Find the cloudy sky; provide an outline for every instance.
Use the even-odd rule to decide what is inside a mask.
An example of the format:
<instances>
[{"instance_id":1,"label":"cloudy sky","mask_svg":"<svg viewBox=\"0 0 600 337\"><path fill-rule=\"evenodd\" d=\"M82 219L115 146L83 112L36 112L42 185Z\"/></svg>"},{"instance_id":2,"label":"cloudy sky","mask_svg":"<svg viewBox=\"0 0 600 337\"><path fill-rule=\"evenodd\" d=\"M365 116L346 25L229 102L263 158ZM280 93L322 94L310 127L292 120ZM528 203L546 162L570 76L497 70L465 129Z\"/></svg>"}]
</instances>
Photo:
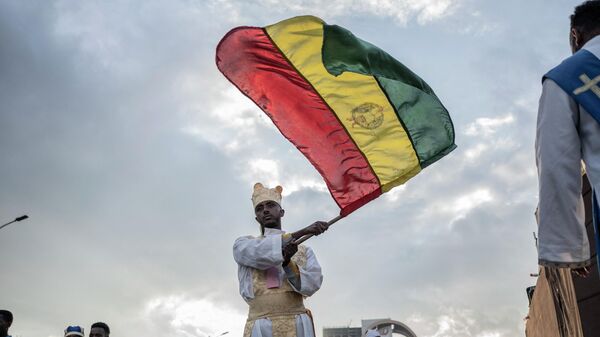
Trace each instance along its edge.
<instances>
[{"instance_id":1,"label":"cloudy sky","mask_svg":"<svg viewBox=\"0 0 600 337\"><path fill-rule=\"evenodd\" d=\"M327 234L309 241L325 270L322 290L306 302L314 314L319 336L323 326L359 326L361 319L389 317L408 324L420 337L522 337L527 306L525 288L536 281L528 275L537 271L533 238L537 183L533 150L537 102L541 91L540 77L568 54L568 16L580 1L550 0L368 0L317 0L43 1L0 0L0 224L26 213L32 218L0 230L0 305L16 314L11 334L22 337L59 336L68 324L88 326L95 321L107 321L116 336L146 336L207 337L229 331L231 336L240 336L248 307L238 294L236 270L230 247L237 236L258 233L249 198L254 181L284 185L284 228L291 230L334 217L338 211L321 178L300 153L280 135L268 118L219 73L214 62L216 44L227 31L239 25L264 26L297 15L311 14L347 28L360 37L383 48L426 80L449 109L456 128L458 149L408 182L338 222Z\"/></svg>"}]
</instances>

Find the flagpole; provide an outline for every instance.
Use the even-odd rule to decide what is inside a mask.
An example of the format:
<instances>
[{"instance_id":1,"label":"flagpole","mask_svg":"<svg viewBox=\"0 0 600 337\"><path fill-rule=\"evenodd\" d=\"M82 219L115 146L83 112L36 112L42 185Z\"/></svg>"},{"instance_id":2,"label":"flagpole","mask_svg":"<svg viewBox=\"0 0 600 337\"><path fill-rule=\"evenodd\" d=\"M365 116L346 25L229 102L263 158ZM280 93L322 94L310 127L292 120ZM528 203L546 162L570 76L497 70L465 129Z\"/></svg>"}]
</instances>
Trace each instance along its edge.
<instances>
[{"instance_id":1,"label":"flagpole","mask_svg":"<svg viewBox=\"0 0 600 337\"><path fill-rule=\"evenodd\" d=\"M308 234L294 241L295 244L299 244L307 240L313 236L315 236L312 234ZM336 222L343 218L343 216L341 215L339 215L327 222L327 228L328 228Z\"/></svg>"}]
</instances>

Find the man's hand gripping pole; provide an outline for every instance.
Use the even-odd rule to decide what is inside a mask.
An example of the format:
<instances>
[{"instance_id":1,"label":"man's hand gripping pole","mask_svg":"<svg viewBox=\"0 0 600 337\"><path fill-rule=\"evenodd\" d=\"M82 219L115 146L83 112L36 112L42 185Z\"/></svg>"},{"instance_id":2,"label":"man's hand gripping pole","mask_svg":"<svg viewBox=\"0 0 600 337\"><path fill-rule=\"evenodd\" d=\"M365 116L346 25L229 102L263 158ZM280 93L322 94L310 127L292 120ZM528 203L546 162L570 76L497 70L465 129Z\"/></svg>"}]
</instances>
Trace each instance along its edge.
<instances>
[{"instance_id":1,"label":"man's hand gripping pole","mask_svg":"<svg viewBox=\"0 0 600 337\"><path fill-rule=\"evenodd\" d=\"M319 224L319 222L317 222L298 231L291 235L294 236L300 234L300 236L292 242L297 245L303 242L316 235L320 234L326 230L332 225L339 220L343 218L343 216L339 215L336 217L324 224L325 228L322 232L317 234L313 232L312 228L317 224ZM310 232L306 234L303 234L307 232Z\"/></svg>"}]
</instances>

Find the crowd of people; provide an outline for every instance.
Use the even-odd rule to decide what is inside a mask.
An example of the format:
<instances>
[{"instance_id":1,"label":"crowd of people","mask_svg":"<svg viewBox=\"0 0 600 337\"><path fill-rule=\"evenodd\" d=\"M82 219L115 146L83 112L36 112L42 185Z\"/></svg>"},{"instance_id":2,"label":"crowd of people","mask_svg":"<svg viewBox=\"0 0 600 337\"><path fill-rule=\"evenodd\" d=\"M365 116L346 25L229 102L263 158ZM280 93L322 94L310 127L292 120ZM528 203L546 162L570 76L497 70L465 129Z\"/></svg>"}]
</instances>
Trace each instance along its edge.
<instances>
[{"instance_id":1,"label":"crowd of people","mask_svg":"<svg viewBox=\"0 0 600 337\"><path fill-rule=\"evenodd\" d=\"M10 311L6 310L0 310L0 337L12 337L7 333L12 324L13 320L13 315ZM101 322L97 322L91 325L88 337L109 337L110 331L110 327L105 323ZM84 327L79 326L68 326L64 331L64 337L73 336L85 337Z\"/></svg>"}]
</instances>

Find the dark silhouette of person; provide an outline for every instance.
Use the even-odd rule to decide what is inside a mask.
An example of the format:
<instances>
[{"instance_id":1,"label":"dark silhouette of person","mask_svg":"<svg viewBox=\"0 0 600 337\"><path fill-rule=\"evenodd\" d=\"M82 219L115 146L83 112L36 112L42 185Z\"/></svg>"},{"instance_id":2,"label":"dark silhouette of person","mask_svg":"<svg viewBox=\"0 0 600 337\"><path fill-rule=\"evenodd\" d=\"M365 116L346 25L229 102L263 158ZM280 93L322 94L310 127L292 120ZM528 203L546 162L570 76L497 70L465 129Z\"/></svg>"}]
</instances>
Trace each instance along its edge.
<instances>
[{"instance_id":1,"label":"dark silhouette of person","mask_svg":"<svg viewBox=\"0 0 600 337\"><path fill-rule=\"evenodd\" d=\"M11 326L13 321L13 315L10 311L6 310L0 310L0 337L10 337L8 334L8 330Z\"/></svg>"},{"instance_id":2,"label":"dark silhouette of person","mask_svg":"<svg viewBox=\"0 0 600 337\"><path fill-rule=\"evenodd\" d=\"M110 328L109 327L106 323L101 322L97 322L93 324L92 324L89 335L89 337L109 337L110 332Z\"/></svg>"}]
</instances>

